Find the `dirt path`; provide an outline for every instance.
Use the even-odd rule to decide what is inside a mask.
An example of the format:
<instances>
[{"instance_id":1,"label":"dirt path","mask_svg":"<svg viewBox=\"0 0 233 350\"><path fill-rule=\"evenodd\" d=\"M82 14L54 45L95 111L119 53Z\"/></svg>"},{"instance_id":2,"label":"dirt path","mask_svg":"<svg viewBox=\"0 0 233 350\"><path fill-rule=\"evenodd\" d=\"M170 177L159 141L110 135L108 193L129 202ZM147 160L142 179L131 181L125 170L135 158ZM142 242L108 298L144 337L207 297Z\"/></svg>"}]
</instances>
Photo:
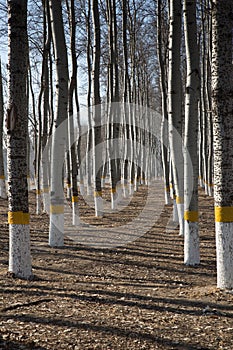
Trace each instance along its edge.
<instances>
[{"instance_id":1,"label":"dirt path","mask_svg":"<svg viewBox=\"0 0 233 350\"><path fill-rule=\"evenodd\" d=\"M32 214L31 224L33 268L35 277L33 281L17 280L7 275L8 251L7 202L0 200L0 247L1 251L0 264L0 349L62 349L66 350L107 349L131 350L136 349L194 349L233 350L232 334L233 328L233 295L216 289L215 245L213 217L213 201L200 191L201 261L200 266L191 268L183 265L183 239L179 237L177 229L167 230L171 210L170 206L164 207L158 220L144 236L124 246L105 249L82 245L67 238L63 249L52 249L48 247L48 218L46 214L35 216L35 193L30 193L30 202ZM84 201L80 201L80 212L84 222L101 227L119 226L137 216L142 210L146 202L147 191L145 187L140 187L139 193L133 198L129 206L118 214L110 213L102 220L94 218L93 211Z\"/></svg>"}]
</instances>

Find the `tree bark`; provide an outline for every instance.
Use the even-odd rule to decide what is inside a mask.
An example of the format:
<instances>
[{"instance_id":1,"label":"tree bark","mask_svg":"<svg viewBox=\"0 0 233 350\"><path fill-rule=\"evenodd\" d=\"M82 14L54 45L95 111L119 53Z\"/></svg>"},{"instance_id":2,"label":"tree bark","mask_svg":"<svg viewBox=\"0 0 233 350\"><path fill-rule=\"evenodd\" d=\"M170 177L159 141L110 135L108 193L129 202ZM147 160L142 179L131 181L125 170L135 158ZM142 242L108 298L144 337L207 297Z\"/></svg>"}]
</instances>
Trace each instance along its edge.
<instances>
[{"instance_id":1,"label":"tree bark","mask_svg":"<svg viewBox=\"0 0 233 350\"><path fill-rule=\"evenodd\" d=\"M8 0L8 25L9 47L9 58L8 65L9 69L8 94L8 110L6 123L7 131L7 158L9 202L8 222L9 224L9 271L13 273L16 277L29 278L32 276L31 258L30 251L30 235L27 178L27 146L28 126L26 84L27 80L28 58L27 19L27 0Z\"/></svg>"},{"instance_id":2,"label":"tree bark","mask_svg":"<svg viewBox=\"0 0 233 350\"><path fill-rule=\"evenodd\" d=\"M233 174L232 170L233 152L233 120L232 116L233 104L233 70L232 61L233 19L232 15L233 11L233 4L231 0L223 1L214 0L212 4L213 8L212 15L213 40L212 59L212 105L213 119L214 141L214 188L215 210L216 234L217 260L217 287L224 289L233 289L233 227Z\"/></svg>"},{"instance_id":3,"label":"tree bark","mask_svg":"<svg viewBox=\"0 0 233 350\"><path fill-rule=\"evenodd\" d=\"M65 148L67 144L67 116L68 94L68 63L67 54L64 31L62 11L61 0L50 0L49 2L52 28L52 39L53 39L56 67L57 80L56 85L57 95L56 108L55 127L53 131L52 138L51 163L51 178L50 207L50 218L49 241L50 246L63 246L64 242L64 198L62 180L62 172L65 153Z\"/></svg>"},{"instance_id":4,"label":"tree bark","mask_svg":"<svg viewBox=\"0 0 233 350\"><path fill-rule=\"evenodd\" d=\"M167 96L167 85L166 62L166 48L163 47L162 32L162 11L161 0L158 0L157 35L157 52L159 61L160 73L160 86L162 101L162 119L161 132L161 136L162 146L161 144L162 158L163 172L165 192L165 204L169 204L170 200L169 171L168 148L168 118L167 101L168 103Z\"/></svg>"},{"instance_id":5,"label":"tree bark","mask_svg":"<svg viewBox=\"0 0 233 350\"><path fill-rule=\"evenodd\" d=\"M102 138L101 133L101 109L100 86L100 56L101 52L100 37L100 26L99 7L98 0L92 0L92 10L94 33L94 48L92 73L93 83L93 165L94 187L95 214L98 217L103 215L102 189L101 184L102 157L101 150L100 151Z\"/></svg>"},{"instance_id":6,"label":"tree bark","mask_svg":"<svg viewBox=\"0 0 233 350\"><path fill-rule=\"evenodd\" d=\"M197 38L196 11L196 1L184 0L184 19L185 37L187 64L186 92L185 99L185 121L184 144L184 208L185 231L184 240L184 262L188 265L197 265L200 261L199 242L198 219L198 146L198 103L200 92L199 57Z\"/></svg>"},{"instance_id":7,"label":"tree bark","mask_svg":"<svg viewBox=\"0 0 233 350\"><path fill-rule=\"evenodd\" d=\"M4 164L3 141L3 130L4 110L3 91L2 81L1 62L0 60L0 197L3 198L7 198L6 187L5 179Z\"/></svg>"},{"instance_id":8,"label":"tree bark","mask_svg":"<svg viewBox=\"0 0 233 350\"><path fill-rule=\"evenodd\" d=\"M184 235L184 222L183 218L184 208L184 166L182 144L182 99L181 76L180 66L181 62L180 57L181 31L181 0L170 0L170 14L169 37L169 65L168 88L168 97L169 101L168 105L169 133L170 147L173 171L174 183L176 197L176 201L179 219L180 235Z\"/></svg>"}]
</instances>

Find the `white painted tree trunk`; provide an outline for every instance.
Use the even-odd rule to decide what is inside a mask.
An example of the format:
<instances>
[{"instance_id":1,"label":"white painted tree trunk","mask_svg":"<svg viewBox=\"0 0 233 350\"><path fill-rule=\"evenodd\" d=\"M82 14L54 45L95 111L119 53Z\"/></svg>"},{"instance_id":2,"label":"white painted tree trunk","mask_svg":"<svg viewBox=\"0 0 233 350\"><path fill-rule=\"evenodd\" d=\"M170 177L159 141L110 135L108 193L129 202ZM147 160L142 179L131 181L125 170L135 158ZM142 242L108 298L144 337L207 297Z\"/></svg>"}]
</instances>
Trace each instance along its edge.
<instances>
[{"instance_id":1,"label":"white painted tree trunk","mask_svg":"<svg viewBox=\"0 0 233 350\"><path fill-rule=\"evenodd\" d=\"M30 246L30 226L27 224L10 224L9 227L9 271L14 273L17 276L23 278L27 278L31 277L32 273L31 261Z\"/></svg>"},{"instance_id":2,"label":"white painted tree trunk","mask_svg":"<svg viewBox=\"0 0 233 350\"><path fill-rule=\"evenodd\" d=\"M232 49L233 35L232 29L233 27L233 1L220 1L214 0L212 4L213 8L212 15L212 29L213 27L212 42L213 46L212 51L212 102L213 124L214 146L214 187L215 209L216 233L217 263L217 286L222 289L233 289L233 195L233 174L232 170L233 150L233 120L232 116L233 104L233 97L232 93L233 89Z\"/></svg>"},{"instance_id":3,"label":"white painted tree trunk","mask_svg":"<svg viewBox=\"0 0 233 350\"><path fill-rule=\"evenodd\" d=\"M48 153L49 154L48 150L48 146L45 146L44 150L42 154L42 187L43 205L43 210L48 214L49 214L50 208L50 202L49 183L49 173L48 169L49 159Z\"/></svg>"},{"instance_id":4,"label":"white painted tree trunk","mask_svg":"<svg viewBox=\"0 0 233 350\"><path fill-rule=\"evenodd\" d=\"M8 66L9 70L8 91L8 97L7 134L7 158L8 180L9 206L8 218L9 228L9 271L13 273L16 277L29 279L28 278L32 277L32 273L30 249L30 235L27 178L27 149L28 131L27 98L26 91L28 60L27 16L27 0L17 1L8 1L8 31L9 45Z\"/></svg>"},{"instance_id":5,"label":"white painted tree trunk","mask_svg":"<svg viewBox=\"0 0 233 350\"><path fill-rule=\"evenodd\" d=\"M68 135L69 155L71 187L72 216L73 225L79 225L79 217L78 194L77 175L78 171L77 162L77 157L81 165L81 155L80 157L81 149L81 136L82 132L79 117L79 107L78 98L76 98L77 110L78 131L79 135L79 141L77 146L76 140L78 135L75 135L74 118L74 109L73 105L74 95L77 91L77 70L76 47L76 26L75 15L74 0L70 0L69 4L67 1L67 9L69 14L70 36L70 44L71 54L72 70L70 82L69 86L68 101ZM82 172L82 167L79 165L80 184L83 183Z\"/></svg>"},{"instance_id":6,"label":"white painted tree trunk","mask_svg":"<svg viewBox=\"0 0 233 350\"><path fill-rule=\"evenodd\" d=\"M100 21L98 0L92 0L92 10L94 33L94 43L93 72L92 70L93 78L93 127L92 131L93 143L93 164L94 186L94 192L95 214L98 218L103 216L103 204L102 195L101 178L102 160L101 143L102 139L101 134L101 111L100 84L100 54L101 50L100 41L101 40L100 33Z\"/></svg>"},{"instance_id":7,"label":"white painted tree trunk","mask_svg":"<svg viewBox=\"0 0 233 350\"><path fill-rule=\"evenodd\" d=\"M181 63L180 58L181 28L181 0L170 0L170 13L169 36L169 65L168 88L168 108L169 130L169 136L171 157L172 161L174 184L176 196L180 232L179 234L183 236L184 232L183 208L184 198L184 167L182 143L182 107L181 84L181 74L180 67Z\"/></svg>"},{"instance_id":8,"label":"white painted tree trunk","mask_svg":"<svg viewBox=\"0 0 233 350\"><path fill-rule=\"evenodd\" d=\"M62 171L65 154L65 148L67 144L67 115L68 93L68 65L67 54L64 31L62 12L61 0L50 0L49 2L52 28L52 35L54 46L56 64L57 80L56 84L57 90L56 117L55 127L53 131L52 139L51 162L51 181L50 204L50 217L49 240L49 245L53 247L55 246L59 247L64 245L64 198L62 180Z\"/></svg>"},{"instance_id":9,"label":"white painted tree trunk","mask_svg":"<svg viewBox=\"0 0 233 350\"><path fill-rule=\"evenodd\" d=\"M198 153L198 101L200 93L199 70L199 57L197 41L196 8L196 0L192 1L184 0L184 17L185 39L187 63L186 93L185 98L185 124L184 147L184 201L185 209L184 213L185 225L184 248L184 263L188 265L197 265L200 261L199 242L198 219L198 176L199 172Z\"/></svg>"}]
</instances>

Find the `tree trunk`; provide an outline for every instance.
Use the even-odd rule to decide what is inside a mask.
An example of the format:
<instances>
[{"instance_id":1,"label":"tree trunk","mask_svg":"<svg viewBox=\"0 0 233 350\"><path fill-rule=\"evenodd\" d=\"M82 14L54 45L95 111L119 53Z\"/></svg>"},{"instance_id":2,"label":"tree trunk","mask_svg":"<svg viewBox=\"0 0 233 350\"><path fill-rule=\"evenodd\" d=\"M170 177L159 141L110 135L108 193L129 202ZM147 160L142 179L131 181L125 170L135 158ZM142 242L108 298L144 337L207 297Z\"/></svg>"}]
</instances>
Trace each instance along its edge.
<instances>
[{"instance_id":1,"label":"tree trunk","mask_svg":"<svg viewBox=\"0 0 233 350\"><path fill-rule=\"evenodd\" d=\"M184 191L185 195L184 200L184 207L185 232L184 239L184 262L188 265L194 265L199 264L200 260L199 243L198 218L198 146L198 102L200 93L199 72L199 55L197 41L196 8L196 1L184 0L184 19L185 37L187 64L186 94L185 99L185 122L184 145ZM191 161L192 166L189 165Z\"/></svg>"},{"instance_id":2,"label":"tree trunk","mask_svg":"<svg viewBox=\"0 0 233 350\"><path fill-rule=\"evenodd\" d=\"M9 271L21 278L30 278L32 274L30 250L30 235L27 180L27 144L28 126L26 86L27 79L28 59L27 20L27 0L13 0L8 2L8 23L9 45L9 59L8 63L9 71L9 79L8 84L9 90L8 95L9 99L8 104L7 123L7 156L9 203L8 221L9 225Z\"/></svg>"},{"instance_id":3,"label":"tree trunk","mask_svg":"<svg viewBox=\"0 0 233 350\"><path fill-rule=\"evenodd\" d=\"M102 138L101 135L101 112L100 85L100 49L101 51L100 42L100 28L99 7L98 0L92 0L92 9L94 32L94 44L93 67L92 75L93 77L93 165L94 187L95 215L99 217L103 216L103 210L102 193L101 180L102 160L102 156L100 148ZM98 150L96 149L98 145Z\"/></svg>"},{"instance_id":4,"label":"tree trunk","mask_svg":"<svg viewBox=\"0 0 233 350\"><path fill-rule=\"evenodd\" d=\"M76 149L77 149L75 140L74 127L73 99L75 91L77 87L77 71L76 48L75 40L76 38L76 26L75 19L74 0L70 0L70 5L68 4L70 31L71 42L70 43L71 50L72 72L69 88L68 103L68 129L69 151L70 158L71 176L71 202L72 200L73 225L78 225L79 223L78 195L77 178L78 169L77 168L77 156ZM80 150L80 145L78 145L78 146ZM80 124L79 127L80 130Z\"/></svg>"},{"instance_id":5,"label":"tree trunk","mask_svg":"<svg viewBox=\"0 0 233 350\"><path fill-rule=\"evenodd\" d=\"M44 71L43 92L43 118L42 139L41 143L42 149L41 163L42 171L42 180L41 189L43 197L43 201L44 211L49 214L50 201L49 194L49 171L48 167L49 157L48 147L46 146L48 141L48 132L49 110L49 81L50 83L49 76L49 60L51 41L51 24L49 6L49 1L47 0L45 2L45 20L47 25L47 29L45 39L44 51L43 56Z\"/></svg>"},{"instance_id":6,"label":"tree trunk","mask_svg":"<svg viewBox=\"0 0 233 350\"><path fill-rule=\"evenodd\" d=\"M92 194L91 182L92 178L92 159L91 154L92 144L92 140L91 115L91 104L92 82L91 78L92 72L92 68L91 47L91 27L90 23L91 19L91 0L88 0L88 11L86 17L87 42L86 51L87 58L88 80L87 102L88 112L88 122L87 120L88 126L87 136L86 157L86 165L87 187L87 196L91 196Z\"/></svg>"},{"instance_id":7,"label":"tree trunk","mask_svg":"<svg viewBox=\"0 0 233 350\"><path fill-rule=\"evenodd\" d=\"M157 31L157 52L159 61L160 73L160 86L162 101L162 116L161 135L161 139L162 143L161 148L162 154L163 176L164 178L165 204L170 204L170 199L169 192L170 194L169 177L169 171L168 148L168 122L167 99L167 85L166 62L166 48L163 47L162 34L162 11L161 0L158 0Z\"/></svg>"},{"instance_id":8,"label":"tree trunk","mask_svg":"<svg viewBox=\"0 0 233 350\"><path fill-rule=\"evenodd\" d=\"M64 242L64 199L62 179L62 172L65 153L65 148L67 144L67 115L68 93L68 64L63 22L61 0L49 0L52 29L52 37L54 46L56 66L57 78L56 86L57 92L56 112L55 127L53 131L52 138L51 165L51 170L50 217L49 242L50 246L63 246Z\"/></svg>"},{"instance_id":9,"label":"tree trunk","mask_svg":"<svg viewBox=\"0 0 233 350\"><path fill-rule=\"evenodd\" d=\"M3 146L3 130L4 110L3 91L2 81L1 64L1 60L0 62L0 197L3 198L7 198L6 190L5 177L4 167Z\"/></svg>"},{"instance_id":10,"label":"tree trunk","mask_svg":"<svg viewBox=\"0 0 233 350\"><path fill-rule=\"evenodd\" d=\"M217 287L224 289L233 289L233 195L233 174L232 170L233 152L233 120L232 116L233 104L233 72L232 61L233 19L232 15L233 11L233 5L232 1L221 1L213 0L212 25L213 33L212 37L213 41L212 60L212 105L213 119L214 141L214 187L215 209L216 233L217 261Z\"/></svg>"},{"instance_id":11,"label":"tree trunk","mask_svg":"<svg viewBox=\"0 0 233 350\"><path fill-rule=\"evenodd\" d=\"M169 102L168 107L169 129L169 135L171 155L173 170L175 192L176 194L176 201L179 219L180 235L184 235L184 222L183 218L184 208L184 167L182 145L182 96L180 63L181 24L181 0L170 0L170 14L169 37L169 66L168 89L168 94Z\"/></svg>"}]
</instances>

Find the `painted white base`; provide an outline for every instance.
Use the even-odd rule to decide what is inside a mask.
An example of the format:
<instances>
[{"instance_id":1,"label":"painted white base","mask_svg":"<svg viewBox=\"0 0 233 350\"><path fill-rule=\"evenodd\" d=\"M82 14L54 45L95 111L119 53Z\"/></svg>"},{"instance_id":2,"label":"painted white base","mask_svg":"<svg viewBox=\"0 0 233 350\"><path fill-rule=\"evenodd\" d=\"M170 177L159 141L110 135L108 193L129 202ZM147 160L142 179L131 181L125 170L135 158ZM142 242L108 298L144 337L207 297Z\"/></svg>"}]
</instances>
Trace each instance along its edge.
<instances>
[{"instance_id":1,"label":"painted white base","mask_svg":"<svg viewBox=\"0 0 233 350\"><path fill-rule=\"evenodd\" d=\"M165 199L165 205L170 205L171 203L170 193L166 190L164 191Z\"/></svg>"},{"instance_id":2,"label":"painted white base","mask_svg":"<svg viewBox=\"0 0 233 350\"><path fill-rule=\"evenodd\" d=\"M93 192L92 188L88 185L87 186L87 196L93 196Z\"/></svg>"},{"instance_id":3,"label":"painted white base","mask_svg":"<svg viewBox=\"0 0 233 350\"><path fill-rule=\"evenodd\" d=\"M16 277L28 279L33 276L32 275L31 257L30 250L30 226L26 225L10 224L9 227L9 271L15 274Z\"/></svg>"},{"instance_id":4,"label":"painted white base","mask_svg":"<svg viewBox=\"0 0 233 350\"><path fill-rule=\"evenodd\" d=\"M36 214L38 215L42 213L42 209L41 196L40 194L36 194Z\"/></svg>"},{"instance_id":5,"label":"painted white base","mask_svg":"<svg viewBox=\"0 0 233 350\"><path fill-rule=\"evenodd\" d=\"M105 178L103 176L101 179L101 187L103 188L105 185Z\"/></svg>"},{"instance_id":6,"label":"painted white base","mask_svg":"<svg viewBox=\"0 0 233 350\"><path fill-rule=\"evenodd\" d=\"M130 183L129 186L129 195L133 195L134 193L134 184Z\"/></svg>"},{"instance_id":7,"label":"painted white base","mask_svg":"<svg viewBox=\"0 0 233 350\"><path fill-rule=\"evenodd\" d=\"M43 203L44 213L45 211L48 215L50 211L50 194L46 192L43 192Z\"/></svg>"},{"instance_id":8,"label":"painted white base","mask_svg":"<svg viewBox=\"0 0 233 350\"><path fill-rule=\"evenodd\" d=\"M177 204L177 209L179 221L179 236L184 236L184 205L183 203L181 204Z\"/></svg>"},{"instance_id":9,"label":"painted white base","mask_svg":"<svg viewBox=\"0 0 233 350\"><path fill-rule=\"evenodd\" d=\"M145 185L146 183L145 179L141 179L141 183L140 181L141 185Z\"/></svg>"},{"instance_id":10,"label":"painted white base","mask_svg":"<svg viewBox=\"0 0 233 350\"><path fill-rule=\"evenodd\" d=\"M123 196L124 198L128 198L129 196L129 189L127 185L125 187L124 185L123 192Z\"/></svg>"},{"instance_id":11,"label":"painted white base","mask_svg":"<svg viewBox=\"0 0 233 350\"><path fill-rule=\"evenodd\" d=\"M227 223L215 222L216 233L217 265L217 287L223 289L233 289L233 222Z\"/></svg>"},{"instance_id":12,"label":"painted white base","mask_svg":"<svg viewBox=\"0 0 233 350\"><path fill-rule=\"evenodd\" d=\"M198 265L200 262L200 254L199 239L199 235L198 222L194 222L186 221L185 219L184 226L185 230L184 239L184 263L191 266Z\"/></svg>"},{"instance_id":13,"label":"painted white base","mask_svg":"<svg viewBox=\"0 0 233 350\"><path fill-rule=\"evenodd\" d=\"M123 179L122 180L122 195L124 198L128 198L129 194L129 190L128 181Z\"/></svg>"},{"instance_id":14,"label":"painted white base","mask_svg":"<svg viewBox=\"0 0 233 350\"><path fill-rule=\"evenodd\" d=\"M103 217L103 201L102 197L98 196L96 196L95 198L94 196L95 212L95 216L98 217Z\"/></svg>"},{"instance_id":15,"label":"painted white base","mask_svg":"<svg viewBox=\"0 0 233 350\"><path fill-rule=\"evenodd\" d=\"M49 237L49 245L52 247L60 247L64 246L64 214L56 214L50 213L50 218Z\"/></svg>"},{"instance_id":16,"label":"painted white base","mask_svg":"<svg viewBox=\"0 0 233 350\"><path fill-rule=\"evenodd\" d=\"M112 210L116 210L117 204L116 197L116 193L111 193L111 208Z\"/></svg>"},{"instance_id":17,"label":"painted white base","mask_svg":"<svg viewBox=\"0 0 233 350\"><path fill-rule=\"evenodd\" d=\"M67 185L66 190L66 196L67 200L70 200L71 198L71 187L68 187Z\"/></svg>"},{"instance_id":18,"label":"painted white base","mask_svg":"<svg viewBox=\"0 0 233 350\"><path fill-rule=\"evenodd\" d=\"M4 179L0 179L0 197L6 199L7 197L6 186L5 181Z\"/></svg>"},{"instance_id":19,"label":"painted white base","mask_svg":"<svg viewBox=\"0 0 233 350\"><path fill-rule=\"evenodd\" d=\"M208 195L212 197L213 195L213 186L208 186Z\"/></svg>"},{"instance_id":20,"label":"painted white base","mask_svg":"<svg viewBox=\"0 0 233 350\"><path fill-rule=\"evenodd\" d=\"M173 188L170 184L170 192L169 190L170 194L170 198L173 199L174 199L174 193Z\"/></svg>"},{"instance_id":21,"label":"painted white base","mask_svg":"<svg viewBox=\"0 0 233 350\"><path fill-rule=\"evenodd\" d=\"M80 225L79 209L78 202L72 202L72 225L76 226Z\"/></svg>"},{"instance_id":22,"label":"painted white base","mask_svg":"<svg viewBox=\"0 0 233 350\"><path fill-rule=\"evenodd\" d=\"M205 194L208 195L208 186L206 182L204 188L205 186Z\"/></svg>"},{"instance_id":23,"label":"painted white base","mask_svg":"<svg viewBox=\"0 0 233 350\"><path fill-rule=\"evenodd\" d=\"M83 196L85 196L85 188L84 183L80 183L79 187L80 191L80 194Z\"/></svg>"},{"instance_id":24,"label":"painted white base","mask_svg":"<svg viewBox=\"0 0 233 350\"><path fill-rule=\"evenodd\" d=\"M123 198L123 188L121 184L120 183L117 187L117 202L119 203Z\"/></svg>"},{"instance_id":25,"label":"painted white base","mask_svg":"<svg viewBox=\"0 0 233 350\"><path fill-rule=\"evenodd\" d=\"M202 188L204 188L204 183L202 178L199 178L199 186Z\"/></svg>"},{"instance_id":26,"label":"painted white base","mask_svg":"<svg viewBox=\"0 0 233 350\"><path fill-rule=\"evenodd\" d=\"M135 178L134 187L134 192L137 192L138 190L139 184L139 180L138 182Z\"/></svg>"},{"instance_id":27,"label":"painted white base","mask_svg":"<svg viewBox=\"0 0 233 350\"><path fill-rule=\"evenodd\" d=\"M177 206L176 201L177 200L173 199L173 221L174 223L178 223L179 221Z\"/></svg>"}]
</instances>

